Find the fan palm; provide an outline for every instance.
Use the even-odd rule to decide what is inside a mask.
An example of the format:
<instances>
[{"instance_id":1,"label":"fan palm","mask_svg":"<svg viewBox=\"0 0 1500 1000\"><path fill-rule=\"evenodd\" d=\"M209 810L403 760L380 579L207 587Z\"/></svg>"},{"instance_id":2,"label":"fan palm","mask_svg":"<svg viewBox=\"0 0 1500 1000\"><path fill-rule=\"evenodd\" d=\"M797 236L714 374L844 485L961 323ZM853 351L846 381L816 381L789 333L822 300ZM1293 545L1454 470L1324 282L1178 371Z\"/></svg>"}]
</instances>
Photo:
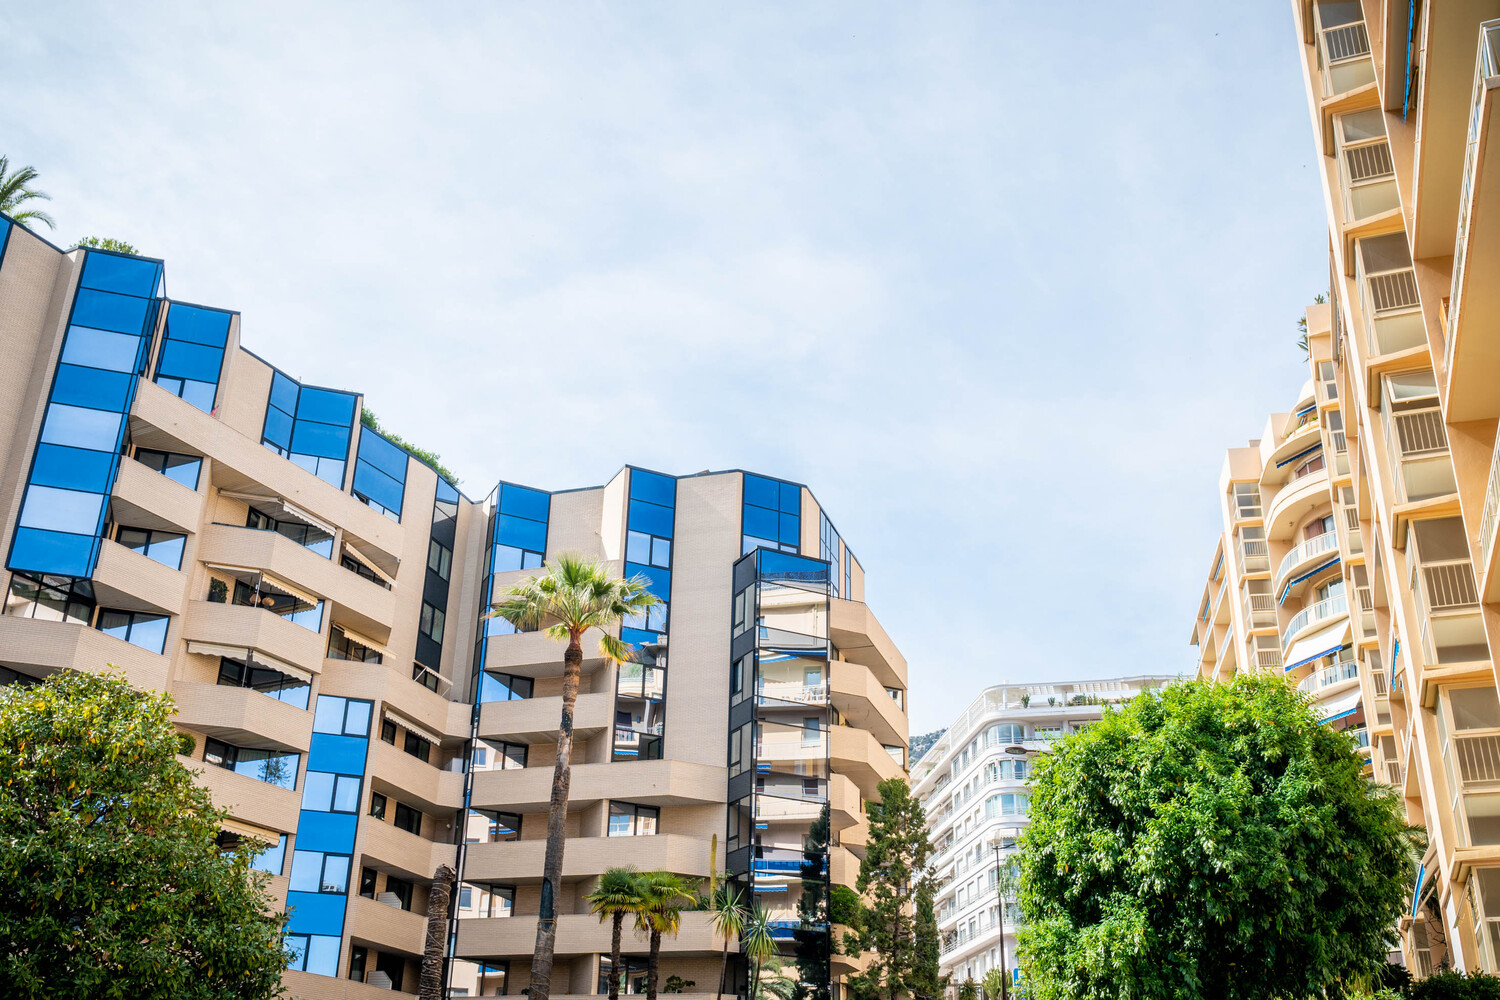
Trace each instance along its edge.
<instances>
[{"instance_id":1,"label":"fan palm","mask_svg":"<svg viewBox=\"0 0 1500 1000\"><path fill-rule=\"evenodd\" d=\"M27 186L39 176L32 166L21 167L11 170L8 157L0 156L0 211L22 224L43 223L50 229L55 229L55 222L48 214L37 209L20 209L22 205L31 200L50 200L50 195Z\"/></svg>"},{"instance_id":2,"label":"fan palm","mask_svg":"<svg viewBox=\"0 0 1500 1000\"><path fill-rule=\"evenodd\" d=\"M711 889L709 904L710 919L715 931L723 940L721 960L721 973L718 992L722 995L725 991L725 982L727 975L728 947L730 939L738 936L744 927L746 916L739 892L727 882L719 884L714 876L715 887Z\"/></svg>"},{"instance_id":3,"label":"fan palm","mask_svg":"<svg viewBox=\"0 0 1500 1000\"><path fill-rule=\"evenodd\" d=\"M609 919L612 923L611 971L609 986L609 1000L618 1000L619 996L623 921L626 915L639 912L644 902L640 877L632 867L611 867L603 873L596 888L585 897L591 913L598 915L601 922Z\"/></svg>"},{"instance_id":4,"label":"fan palm","mask_svg":"<svg viewBox=\"0 0 1500 1000\"><path fill-rule=\"evenodd\" d=\"M758 994L761 969L778 951L769 914L764 908L757 904L745 920L741 936L741 951L751 963L751 979L750 996L754 999Z\"/></svg>"},{"instance_id":5,"label":"fan palm","mask_svg":"<svg viewBox=\"0 0 1500 1000\"><path fill-rule=\"evenodd\" d=\"M794 1000L797 994L798 981L783 971L783 963L777 958L772 957L764 962L765 974L759 978L752 1000Z\"/></svg>"},{"instance_id":6,"label":"fan palm","mask_svg":"<svg viewBox=\"0 0 1500 1000\"><path fill-rule=\"evenodd\" d=\"M957 1000L980 1000L980 992L979 987L974 979L971 977L964 980L957 989Z\"/></svg>"},{"instance_id":7,"label":"fan palm","mask_svg":"<svg viewBox=\"0 0 1500 1000\"><path fill-rule=\"evenodd\" d=\"M564 828L571 776L570 761L573 738L573 719L581 676L583 636L593 629L600 631L599 652L610 660L623 663L632 653L631 646L608 632L611 627L626 617L639 615L659 602L642 576L626 580L612 577L603 564L566 552L546 567L545 575L530 577L509 589L486 616L502 618L524 632L543 628L550 639L567 642L563 660L562 708L549 810L542 888L529 992L530 1000L549 1000L556 933L556 899L560 895L564 849Z\"/></svg>"},{"instance_id":8,"label":"fan palm","mask_svg":"<svg viewBox=\"0 0 1500 1000\"><path fill-rule=\"evenodd\" d=\"M696 883L669 872L655 871L642 874L639 879L642 904L636 915L636 926L649 934L649 947L647 967L647 1000L657 1000L660 947L663 936L668 934L675 937L679 929L683 904L695 902Z\"/></svg>"}]
</instances>

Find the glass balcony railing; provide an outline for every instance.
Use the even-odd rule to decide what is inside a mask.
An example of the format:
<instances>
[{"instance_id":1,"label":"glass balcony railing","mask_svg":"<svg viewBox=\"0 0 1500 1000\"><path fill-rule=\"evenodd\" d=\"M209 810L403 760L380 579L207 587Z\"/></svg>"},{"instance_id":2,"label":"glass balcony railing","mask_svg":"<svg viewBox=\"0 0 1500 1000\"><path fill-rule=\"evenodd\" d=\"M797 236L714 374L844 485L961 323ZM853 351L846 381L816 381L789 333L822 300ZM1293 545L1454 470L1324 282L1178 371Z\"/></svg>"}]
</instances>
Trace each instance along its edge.
<instances>
[{"instance_id":1,"label":"glass balcony railing","mask_svg":"<svg viewBox=\"0 0 1500 1000\"><path fill-rule=\"evenodd\" d=\"M1322 534L1306 540L1289 551L1279 565L1275 575L1273 589L1279 591L1286 578L1293 570L1318 556L1338 550L1338 537L1336 531L1328 531Z\"/></svg>"},{"instance_id":2,"label":"glass balcony railing","mask_svg":"<svg viewBox=\"0 0 1500 1000\"><path fill-rule=\"evenodd\" d=\"M1347 599L1345 595L1340 594L1309 606L1297 613L1288 624L1283 639L1283 646L1289 646L1298 634L1310 627L1347 613Z\"/></svg>"}]
</instances>

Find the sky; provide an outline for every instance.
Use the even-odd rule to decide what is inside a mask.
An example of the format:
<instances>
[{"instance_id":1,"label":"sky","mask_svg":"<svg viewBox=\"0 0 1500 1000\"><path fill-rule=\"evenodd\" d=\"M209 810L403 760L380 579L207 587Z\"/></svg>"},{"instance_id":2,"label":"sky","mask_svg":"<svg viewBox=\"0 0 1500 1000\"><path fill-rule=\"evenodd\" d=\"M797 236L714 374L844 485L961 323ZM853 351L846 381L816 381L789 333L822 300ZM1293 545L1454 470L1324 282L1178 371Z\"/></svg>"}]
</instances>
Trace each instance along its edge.
<instances>
[{"instance_id":1,"label":"sky","mask_svg":"<svg viewBox=\"0 0 1500 1000\"><path fill-rule=\"evenodd\" d=\"M1288 3L865 3L42 4L0 8L0 154L38 169L63 246L85 235L116 237L165 260L170 297L242 311L242 344L305 382L360 391L388 428L439 453L476 498L501 478L553 490L603 483L624 463L679 474L738 467L809 484L868 573L867 601L909 661L912 733L944 727L988 684L1192 671L1190 628L1220 523L1217 484L1224 451L1254 438L1306 379L1295 320L1326 283L1326 228Z\"/></svg>"}]
</instances>

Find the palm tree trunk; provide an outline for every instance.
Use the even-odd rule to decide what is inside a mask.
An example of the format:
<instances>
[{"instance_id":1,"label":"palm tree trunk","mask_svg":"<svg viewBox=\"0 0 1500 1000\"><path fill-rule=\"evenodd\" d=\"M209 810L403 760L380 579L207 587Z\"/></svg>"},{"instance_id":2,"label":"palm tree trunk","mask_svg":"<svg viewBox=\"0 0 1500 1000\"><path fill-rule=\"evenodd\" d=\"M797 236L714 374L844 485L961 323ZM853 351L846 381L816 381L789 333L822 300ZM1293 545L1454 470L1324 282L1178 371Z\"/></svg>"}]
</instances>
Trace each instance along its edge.
<instances>
[{"instance_id":1,"label":"palm tree trunk","mask_svg":"<svg viewBox=\"0 0 1500 1000\"><path fill-rule=\"evenodd\" d=\"M657 1000L657 983L659 967L659 955L662 936L662 931L651 929L649 939L650 947L648 959L647 1000Z\"/></svg>"},{"instance_id":2,"label":"palm tree trunk","mask_svg":"<svg viewBox=\"0 0 1500 1000\"><path fill-rule=\"evenodd\" d=\"M552 971L556 934L556 900L561 890L561 878L565 841L564 830L571 774L570 761L573 738L573 717L580 681L582 656L580 636L573 635L565 652L561 715L553 782L549 804L547 835L539 916L529 991L530 1000L550 1000Z\"/></svg>"},{"instance_id":3,"label":"palm tree trunk","mask_svg":"<svg viewBox=\"0 0 1500 1000\"><path fill-rule=\"evenodd\" d=\"M619 1000L621 950L622 946L622 928L625 911L617 911L613 913L611 966L608 995L610 1000Z\"/></svg>"},{"instance_id":4,"label":"palm tree trunk","mask_svg":"<svg viewBox=\"0 0 1500 1000\"><path fill-rule=\"evenodd\" d=\"M718 996L724 995L727 976L728 935L725 935L721 961L721 975L718 990ZM615 998L610 999L615 1000Z\"/></svg>"},{"instance_id":5,"label":"palm tree trunk","mask_svg":"<svg viewBox=\"0 0 1500 1000\"><path fill-rule=\"evenodd\" d=\"M448 934L448 919L452 888L456 873L453 868L442 864L435 872L429 898L426 931L419 983L419 997L423 1000L442 1000L442 974Z\"/></svg>"},{"instance_id":6,"label":"palm tree trunk","mask_svg":"<svg viewBox=\"0 0 1500 1000\"><path fill-rule=\"evenodd\" d=\"M755 959L751 972L748 996L748 1000L755 1000L758 993L758 986L760 977L761 965L761 959Z\"/></svg>"}]
</instances>

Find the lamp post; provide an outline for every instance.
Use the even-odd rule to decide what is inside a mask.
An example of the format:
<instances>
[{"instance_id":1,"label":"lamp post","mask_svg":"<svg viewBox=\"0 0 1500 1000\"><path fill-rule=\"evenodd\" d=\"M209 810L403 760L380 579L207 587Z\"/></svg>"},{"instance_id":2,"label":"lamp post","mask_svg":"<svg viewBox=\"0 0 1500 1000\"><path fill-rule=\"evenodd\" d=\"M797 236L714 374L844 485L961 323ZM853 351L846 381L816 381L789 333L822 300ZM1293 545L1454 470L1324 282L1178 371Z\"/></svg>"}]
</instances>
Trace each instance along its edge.
<instances>
[{"instance_id":1,"label":"lamp post","mask_svg":"<svg viewBox=\"0 0 1500 1000\"><path fill-rule=\"evenodd\" d=\"M1006 901L1004 892L1005 882L1001 874L1001 850L1003 845L1002 830L997 830L995 836L989 841L994 853L996 869L996 880L998 903L998 923L1000 935L999 951L1001 978L1001 1000L1008 1000L1008 991L1009 975L1006 964L1005 925L1005 917Z\"/></svg>"}]
</instances>

